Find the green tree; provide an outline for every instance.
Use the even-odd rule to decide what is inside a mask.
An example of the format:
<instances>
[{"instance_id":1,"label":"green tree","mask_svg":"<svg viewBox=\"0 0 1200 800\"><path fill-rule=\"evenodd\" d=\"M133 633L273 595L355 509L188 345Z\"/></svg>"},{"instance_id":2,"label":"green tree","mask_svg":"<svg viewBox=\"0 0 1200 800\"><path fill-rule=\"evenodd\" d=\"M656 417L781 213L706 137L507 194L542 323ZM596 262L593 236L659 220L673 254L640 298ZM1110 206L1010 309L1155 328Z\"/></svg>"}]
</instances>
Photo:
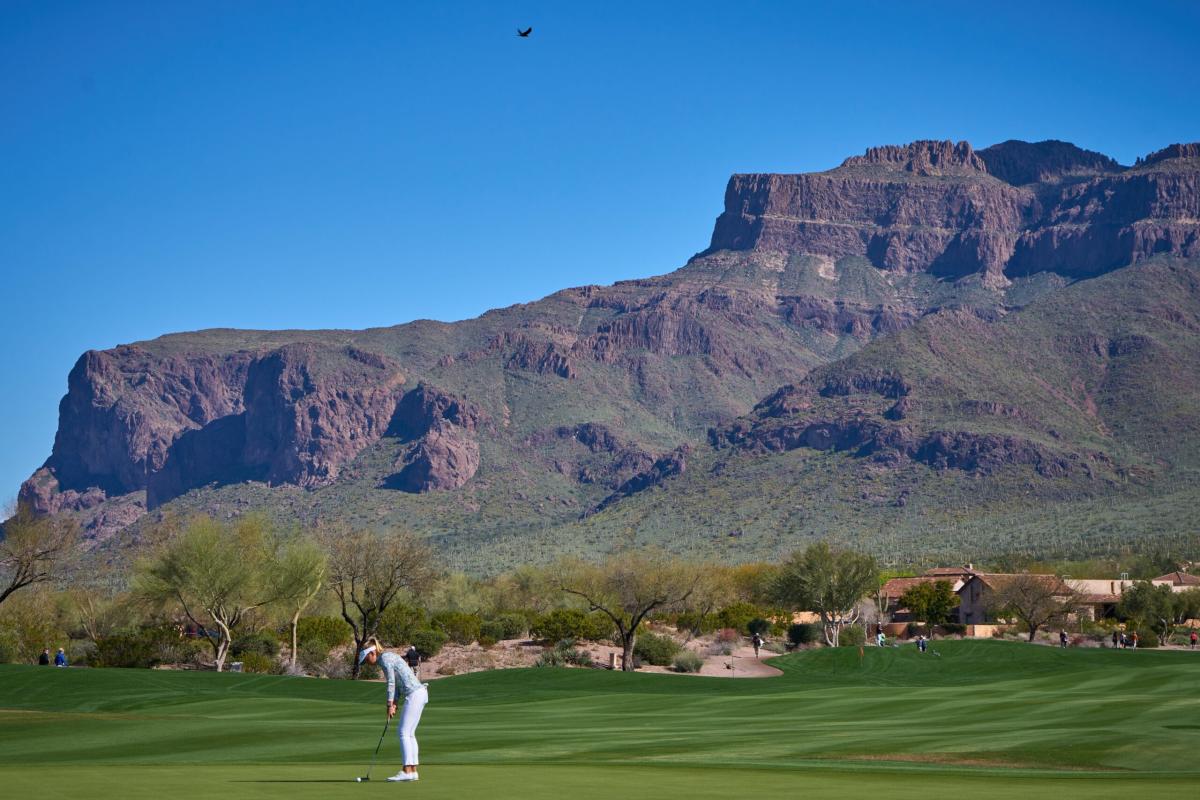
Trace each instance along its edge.
<instances>
[{"instance_id":1,"label":"green tree","mask_svg":"<svg viewBox=\"0 0 1200 800\"><path fill-rule=\"evenodd\" d=\"M322 589L327 569L327 558L325 552L314 539L306 536L295 536L281 545L275 559L275 568L272 573L274 583L273 594L278 598L277 602L289 615L291 640L290 651L290 664L295 667L298 655L298 623L301 616Z\"/></svg>"},{"instance_id":2,"label":"green tree","mask_svg":"<svg viewBox=\"0 0 1200 800\"><path fill-rule=\"evenodd\" d=\"M236 630L251 612L278 600L276 583L272 574L274 565L272 536L266 522L259 516L242 517L230 527L208 517L197 517L188 522L180 535L166 543L159 552L138 566L133 585L137 596L155 606L176 606L194 624L207 630L217 671L222 671Z\"/></svg>"},{"instance_id":3,"label":"green tree","mask_svg":"<svg viewBox=\"0 0 1200 800\"><path fill-rule=\"evenodd\" d=\"M954 593L952 585L947 581L935 581L918 583L908 588L898 600L899 607L909 609L914 619L926 622L928 631L932 636L933 626L948 622L953 611L958 607L959 597Z\"/></svg>"},{"instance_id":4,"label":"green tree","mask_svg":"<svg viewBox=\"0 0 1200 800\"><path fill-rule=\"evenodd\" d=\"M1167 644L1177 625L1192 617L1200 608L1200 589L1175 594L1169 586L1153 584L1149 581L1137 581L1123 593L1117 611L1119 615L1150 627L1158 637L1160 644Z\"/></svg>"},{"instance_id":5,"label":"green tree","mask_svg":"<svg viewBox=\"0 0 1200 800\"><path fill-rule=\"evenodd\" d=\"M683 608L700 582L701 572L698 566L676 560L658 549L618 552L600 565L576 565L562 582L561 589L586 601L590 611L603 613L611 620L617 631L616 638L622 649L622 671L634 671L633 654L639 625L652 612L671 612Z\"/></svg>"},{"instance_id":6,"label":"green tree","mask_svg":"<svg viewBox=\"0 0 1200 800\"><path fill-rule=\"evenodd\" d=\"M792 554L782 565L774 586L773 594L777 600L793 609L816 612L822 623L827 644L837 647L843 627L858 620L858 602L878 588L878 570L874 557L849 550L832 548L826 543L820 542Z\"/></svg>"}]
</instances>

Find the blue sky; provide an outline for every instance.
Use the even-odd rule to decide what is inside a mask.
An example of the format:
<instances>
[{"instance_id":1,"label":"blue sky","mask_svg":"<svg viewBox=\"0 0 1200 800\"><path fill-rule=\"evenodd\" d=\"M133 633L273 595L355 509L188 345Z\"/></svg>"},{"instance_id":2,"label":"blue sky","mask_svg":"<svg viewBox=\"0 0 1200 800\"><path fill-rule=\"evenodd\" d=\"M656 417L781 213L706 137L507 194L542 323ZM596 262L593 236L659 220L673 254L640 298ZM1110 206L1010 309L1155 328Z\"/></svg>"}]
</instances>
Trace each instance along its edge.
<instances>
[{"instance_id":1,"label":"blue sky","mask_svg":"<svg viewBox=\"0 0 1200 800\"><path fill-rule=\"evenodd\" d=\"M1200 140L1200 3L1107 3L513 2L60 2L0 0L0 257L5 300L0 318L0 499L14 497L19 483L49 455L67 372L83 350L206 327L293 328L382 326L419 318L460 319L569 286L662 274L705 247L731 172L823 170L872 145L931 138L967 139L979 147L1007 139L1063 138L1127 162L1171 142ZM515 37L517 26L535 27L529 40Z\"/></svg>"}]
</instances>

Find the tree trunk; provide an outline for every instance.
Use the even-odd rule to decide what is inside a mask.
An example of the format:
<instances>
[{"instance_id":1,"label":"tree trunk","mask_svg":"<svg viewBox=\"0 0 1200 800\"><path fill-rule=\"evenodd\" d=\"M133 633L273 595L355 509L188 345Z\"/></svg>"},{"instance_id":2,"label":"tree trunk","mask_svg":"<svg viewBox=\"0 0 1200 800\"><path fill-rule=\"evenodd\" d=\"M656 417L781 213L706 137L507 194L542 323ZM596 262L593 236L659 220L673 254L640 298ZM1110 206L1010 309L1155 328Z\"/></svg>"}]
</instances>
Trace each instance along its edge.
<instances>
[{"instance_id":1,"label":"tree trunk","mask_svg":"<svg viewBox=\"0 0 1200 800\"><path fill-rule=\"evenodd\" d=\"M297 610L293 616L291 622L291 640L290 663L293 668L297 665L297 649L298 645L297 638L298 621L301 611Z\"/></svg>"},{"instance_id":2,"label":"tree trunk","mask_svg":"<svg viewBox=\"0 0 1200 800\"><path fill-rule=\"evenodd\" d=\"M365 638L361 640L356 636L354 637L355 647L352 655L351 676L351 680L357 680L360 676L361 668L357 657L365 645Z\"/></svg>"},{"instance_id":3,"label":"tree trunk","mask_svg":"<svg viewBox=\"0 0 1200 800\"><path fill-rule=\"evenodd\" d=\"M631 672L635 671L633 661L633 651L635 643L636 634L631 632L629 635L623 637L622 644L622 671L627 672Z\"/></svg>"},{"instance_id":4,"label":"tree trunk","mask_svg":"<svg viewBox=\"0 0 1200 800\"><path fill-rule=\"evenodd\" d=\"M220 633L216 650L216 672L222 672L224 665L231 643L231 631L224 623L218 622Z\"/></svg>"},{"instance_id":5,"label":"tree trunk","mask_svg":"<svg viewBox=\"0 0 1200 800\"><path fill-rule=\"evenodd\" d=\"M1030 629L1028 639L1029 642L1033 642L1035 638L1036 633L1040 626L1030 624L1029 627Z\"/></svg>"}]
</instances>

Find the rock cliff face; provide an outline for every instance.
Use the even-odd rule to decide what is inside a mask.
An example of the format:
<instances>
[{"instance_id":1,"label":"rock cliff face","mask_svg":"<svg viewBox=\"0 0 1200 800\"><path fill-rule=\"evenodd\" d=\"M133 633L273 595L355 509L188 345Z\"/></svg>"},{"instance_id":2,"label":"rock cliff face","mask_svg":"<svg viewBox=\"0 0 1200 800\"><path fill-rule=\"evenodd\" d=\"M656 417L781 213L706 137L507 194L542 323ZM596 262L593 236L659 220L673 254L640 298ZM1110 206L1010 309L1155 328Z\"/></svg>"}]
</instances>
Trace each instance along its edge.
<instances>
[{"instance_id":1,"label":"rock cliff face","mask_svg":"<svg viewBox=\"0 0 1200 800\"><path fill-rule=\"evenodd\" d=\"M1010 464L1028 464L1047 477L1072 472L1089 462L1084 450L1059 447L1041 431L999 434L924 425L914 381L889 368L809 371L847 356L873 341L899 335L940 308L961 309L975 327L991 324L1028 300L1019 287L1063 284L1021 280L1040 271L1080 279L1159 255L1200 256L1200 144L1174 144L1127 167L1064 142L1006 142L976 152L968 143L925 141L871 149L824 173L733 175L708 249L673 274L603 286L580 287L455 324L425 322L368 331L206 331L85 353L70 372L52 455L21 488L20 499L41 513L74 513L99 537L198 489L250 482L332 493L351 480L387 514L412 493L489 491L497 504L510 481L540 483L539 511L549 503L574 519L677 479L710 428L709 444L719 452L779 452L799 447L849 451L882 465L904 461L985 474ZM963 397L955 413L966 419L1023 419L1016 405ZM1105 340L1097 348L1137 347Z\"/></svg>"},{"instance_id":2,"label":"rock cliff face","mask_svg":"<svg viewBox=\"0 0 1200 800\"><path fill-rule=\"evenodd\" d=\"M921 141L904 147L877 147L829 172L797 175L755 174L733 175L727 187L724 212L717 221L709 251L748 250L829 256L862 255L879 268L896 272L929 271L952 279L981 272L991 282L1047 270L1073 277L1093 275L1163 252L1190 257L1200 252L1200 221L1193 208L1200 199L1196 145L1174 145L1125 170L1109 158L1056 141L1038 143L1006 142L977 153L966 143Z\"/></svg>"}]
</instances>

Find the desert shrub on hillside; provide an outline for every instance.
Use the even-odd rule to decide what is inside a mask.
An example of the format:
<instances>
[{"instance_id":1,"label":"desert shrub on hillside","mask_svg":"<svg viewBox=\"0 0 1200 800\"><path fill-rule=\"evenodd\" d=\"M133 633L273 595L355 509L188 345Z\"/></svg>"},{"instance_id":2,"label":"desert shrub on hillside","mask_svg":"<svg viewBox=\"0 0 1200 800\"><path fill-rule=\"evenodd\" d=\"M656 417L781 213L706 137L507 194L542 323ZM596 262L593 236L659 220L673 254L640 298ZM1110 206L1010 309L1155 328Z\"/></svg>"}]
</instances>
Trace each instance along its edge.
<instances>
[{"instance_id":1,"label":"desert shrub on hillside","mask_svg":"<svg viewBox=\"0 0 1200 800\"><path fill-rule=\"evenodd\" d=\"M273 636L264 632L259 632L239 636L233 640L230 650L231 655L244 662L247 654L253 653L270 658L278 654L279 648L278 640Z\"/></svg>"},{"instance_id":2,"label":"desert shrub on hillside","mask_svg":"<svg viewBox=\"0 0 1200 800\"><path fill-rule=\"evenodd\" d=\"M399 646L412 641L412 637L417 631L429 628L428 616L424 609L418 607L397 603L389 606L381 616L376 635L384 644L391 646Z\"/></svg>"},{"instance_id":3,"label":"desert shrub on hillside","mask_svg":"<svg viewBox=\"0 0 1200 800\"><path fill-rule=\"evenodd\" d=\"M470 644L479 638L482 621L478 615L455 611L441 611L432 615L429 620L430 628L444 632L451 641L458 644Z\"/></svg>"},{"instance_id":4,"label":"desert shrub on hillside","mask_svg":"<svg viewBox=\"0 0 1200 800\"><path fill-rule=\"evenodd\" d=\"M513 613L500 615L485 621L481 626L480 635L490 637L496 640L513 639L523 636L529 628L529 623L524 615Z\"/></svg>"},{"instance_id":5,"label":"desert shrub on hillside","mask_svg":"<svg viewBox=\"0 0 1200 800\"><path fill-rule=\"evenodd\" d=\"M412 646L416 648L422 660L426 660L437 655L445 645L449 638L444 631L429 629L415 631L410 638Z\"/></svg>"},{"instance_id":6,"label":"desert shrub on hillside","mask_svg":"<svg viewBox=\"0 0 1200 800\"><path fill-rule=\"evenodd\" d=\"M240 661L243 665L243 671L248 673L267 674L273 673L277 671L276 663L274 659L266 655L253 651L248 651L236 660Z\"/></svg>"},{"instance_id":7,"label":"desert shrub on hillside","mask_svg":"<svg viewBox=\"0 0 1200 800\"><path fill-rule=\"evenodd\" d=\"M760 617L756 617L748 622L746 628L748 635L758 634L764 636L771 630L771 623L767 620Z\"/></svg>"},{"instance_id":8,"label":"desert shrub on hillside","mask_svg":"<svg viewBox=\"0 0 1200 800\"><path fill-rule=\"evenodd\" d=\"M814 643L820 640L822 633L819 625L808 623L797 623L789 626L787 633L787 637L789 644L793 647Z\"/></svg>"},{"instance_id":9,"label":"desert shrub on hillside","mask_svg":"<svg viewBox=\"0 0 1200 800\"><path fill-rule=\"evenodd\" d=\"M609 639L612 635L613 627L611 620L599 611L589 614L577 609L557 609L537 618L529 630L532 636L540 640L557 641L565 639L582 639L594 641Z\"/></svg>"},{"instance_id":10,"label":"desert shrub on hillside","mask_svg":"<svg viewBox=\"0 0 1200 800\"><path fill-rule=\"evenodd\" d=\"M297 630L298 646L302 653L309 648L327 653L336 647L347 645L352 641L352 633L348 624L341 618L329 616L311 616L302 618L298 621Z\"/></svg>"},{"instance_id":11,"label":"desert shrub on hillside","mask_svg":"<svg viewBox=\"0 0 1200 800\"><path fill-rule=\"evenodd\" d=\"M684 650L676 655L671 663L676 672L695 673L699 673L703 665L703 659L695 652L688 650Z\"/></svg>"},{"instance_id":12,"label":"desert shrub on hillside","mask_svg":"<svg viewBox=\"0 0 1200 800\"><path fill-rule=\"evenodd\" d=\"M535 663L535 667L591 666L592 661L588 652L575 648L575 641L571 639L565 639L558 642L554 647L543 652Z\"/></svg>"},{"instance_id":13,"label":"desert shrub on hillside","mask_svg":"<svg viewBox=\"0 0 1200 800\"><path fill-rule=\"evenodd\" d=\"M634 647L634 655L642 662L657 666L670 666L674 658L682 649L678 642L670 637L651 633L643 633L637 637Z\"/></svg>"},{"instance_id":14,"label":"desert shrub on hillside","mask_svg":"<svg viewBox=\"0 0 1200 800\"><path fill-rule=\"evenodd\" d=\"M856 647L865 644L866 638L866 634L864 628L860 625L848 625L842 629L838 640L839 646L852 646Z\"/></svg>"}]
</instances>

